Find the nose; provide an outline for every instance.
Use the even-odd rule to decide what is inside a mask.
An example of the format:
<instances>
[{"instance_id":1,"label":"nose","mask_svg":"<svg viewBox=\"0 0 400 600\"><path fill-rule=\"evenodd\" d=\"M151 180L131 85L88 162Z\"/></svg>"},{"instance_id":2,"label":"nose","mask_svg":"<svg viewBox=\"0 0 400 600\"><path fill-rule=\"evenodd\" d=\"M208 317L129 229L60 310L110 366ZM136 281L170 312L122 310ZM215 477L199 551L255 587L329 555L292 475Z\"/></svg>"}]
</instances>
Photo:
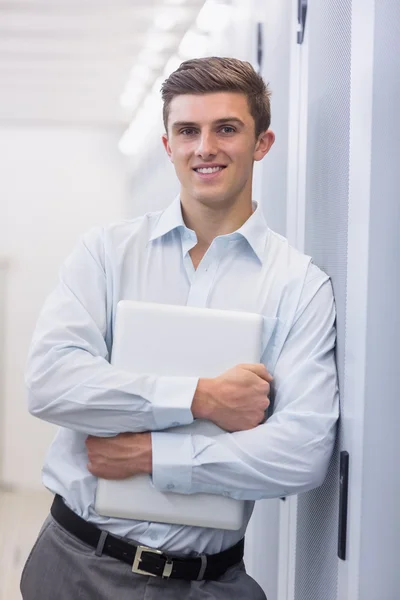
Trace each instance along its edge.
<instances>
[{"instance_id":1,"label":"nose","mask_svg":"<svg viewBox=\"0 0 400 600\"><path fill-rule=\"evenodd\" d=\"M198 145L196 151L196 155L204 159L209 159L217 154L216 141L214 136L209 132L203 132L199 137Z\"/></svg>"}]
</instances>

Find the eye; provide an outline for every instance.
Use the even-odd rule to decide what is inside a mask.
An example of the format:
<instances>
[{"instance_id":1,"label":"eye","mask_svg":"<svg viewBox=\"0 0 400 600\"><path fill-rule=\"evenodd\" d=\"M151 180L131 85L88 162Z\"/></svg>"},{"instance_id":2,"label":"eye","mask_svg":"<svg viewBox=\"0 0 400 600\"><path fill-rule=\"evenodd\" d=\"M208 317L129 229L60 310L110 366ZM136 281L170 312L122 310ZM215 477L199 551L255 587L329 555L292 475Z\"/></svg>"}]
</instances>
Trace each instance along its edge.
<instances>
[{"instance_id":1,"label":"eye","mask_svg":"<svg viewBox=\"0 0 400 600\"><path fill-rule=\"evenodd\" d=\"M235 133L236 129L232 126L228 125L224 126L219 130L223 133L226 134L228 134Z\"/></svg>"},{"instance_id":2,"label":"eye","mask_svg":"<svg viewBox=\"0 0 400 600\"><path fill-rule=\"evenodd\" d=\"M187 136L190 135L194 135L196 132L197 131L193 128L185 128L180 131L180 134Z\"/></svg>"}]
</instances>

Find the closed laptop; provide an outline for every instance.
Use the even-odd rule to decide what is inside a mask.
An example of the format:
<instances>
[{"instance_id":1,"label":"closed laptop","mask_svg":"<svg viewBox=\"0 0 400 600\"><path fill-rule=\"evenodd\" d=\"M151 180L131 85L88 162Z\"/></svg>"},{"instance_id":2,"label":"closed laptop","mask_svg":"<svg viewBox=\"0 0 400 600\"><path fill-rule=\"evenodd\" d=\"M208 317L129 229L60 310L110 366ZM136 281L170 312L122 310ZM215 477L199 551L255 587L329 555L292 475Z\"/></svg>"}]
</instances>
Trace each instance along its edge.
<instances>
[{"instance_id":1,"label":"closed laptop","mask_svg":"<svg viewBox=\"0 0 400 600\"><path fill-rule=\"evenodd\" d=\"M260 363L262 350L263 316L244 312L130 301L119 301L117 308L111 363L121 369L137 373L147 373L159 376L192 376L208 378L214 377L241 363ZM189 495L158 491L153 485L151 475L138 475L127 479L115 481L99 479L97 489L95 508L100 515L147 521L235 530L242 526L244 502L220 495L202 493ZM225 432L209 421L195 420L192 424L173 428L169 431L214 436Z\"/></svg>"}]
</instances>

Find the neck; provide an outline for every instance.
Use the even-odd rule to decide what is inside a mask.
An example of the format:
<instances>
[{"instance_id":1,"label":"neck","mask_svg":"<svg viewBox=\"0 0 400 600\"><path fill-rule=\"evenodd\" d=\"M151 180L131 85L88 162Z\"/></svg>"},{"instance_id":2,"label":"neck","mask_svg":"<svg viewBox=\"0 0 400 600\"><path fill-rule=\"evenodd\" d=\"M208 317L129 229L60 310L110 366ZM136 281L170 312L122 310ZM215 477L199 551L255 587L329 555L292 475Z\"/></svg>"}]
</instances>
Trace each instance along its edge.
<instances>
[{"instance_id":1,"label":"neck","mask_svg":"<svg viewBox=\"0 0 400 600\"><path fill-rule=\"evenodd\" d=\"M184 221L187 227L195 231L198 241L198 245L202 248L207 249L210 245L215 237L228 234L237 230L246 222L253 212L251 195L246 202L237 203L229 207L214 206L187 198L182 192L181 197L182 213Z\"/></svg>"}]
</instances>

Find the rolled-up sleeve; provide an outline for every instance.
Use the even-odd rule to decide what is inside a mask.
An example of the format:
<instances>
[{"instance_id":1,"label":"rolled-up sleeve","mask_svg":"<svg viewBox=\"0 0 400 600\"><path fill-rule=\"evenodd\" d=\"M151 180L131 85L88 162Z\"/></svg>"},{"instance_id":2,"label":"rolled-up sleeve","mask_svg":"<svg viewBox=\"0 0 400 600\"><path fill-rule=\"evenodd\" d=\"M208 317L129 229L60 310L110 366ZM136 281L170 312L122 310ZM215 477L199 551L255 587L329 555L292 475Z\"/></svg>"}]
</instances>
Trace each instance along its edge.
<instances>
[{"instance_id":1,"label":"rolled-up sleeve","mask_svg":"<svg viewBox=\"0 0 400 600\"><path fill-rule=\"evenodd\" d=\"M62 267L57 287L49 296L40 315L30 348L26 370L26 380L29 410L34 416L64 427L92 435L103 436L113 435L123 432L134 432L164 429L173 425L191 424L193 417L190 409L198 381L196 377L178 378L160 377L150 374L136 374L117 369L109 363L109 349L106 340L110 325L110 317L107 310L107 287L103 233L101 229L94 229L85 236Z\"/></svg>"},{"instance_id":2,"label":"rolled-up sleeve","mask_svg":"<svg viewBox=\"0 0 400 600\"><path fill-rule=\"evenodd\" d=\"M233 433L224 433L214 438L198 435L156 432L152 434L153 460L153 483L161 491L169 489L185 494L201 492L226 495L236 499L253 500L285 496L310 490L321 485L325 477L334 445L339 406L337 375L335 356L335 305L330 280L324 276L313 280L305 285L297 313L274 370L275 411L267 422L251 430Z\"/></svg>"}]
</instances>

